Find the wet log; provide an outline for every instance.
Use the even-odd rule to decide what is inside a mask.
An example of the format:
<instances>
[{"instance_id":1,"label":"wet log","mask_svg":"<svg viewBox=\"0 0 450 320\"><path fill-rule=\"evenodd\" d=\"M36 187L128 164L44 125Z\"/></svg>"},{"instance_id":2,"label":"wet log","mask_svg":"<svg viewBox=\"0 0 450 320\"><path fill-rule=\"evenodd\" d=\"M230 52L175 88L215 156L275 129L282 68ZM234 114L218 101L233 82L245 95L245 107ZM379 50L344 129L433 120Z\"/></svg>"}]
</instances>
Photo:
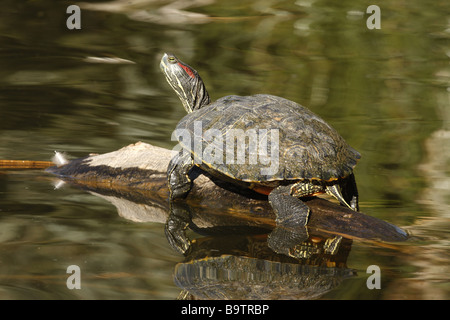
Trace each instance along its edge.
<instances>
[{"instance_id":1,"label":"wet log","mask_svg":"<svg viewBox=\"0 0 450 320\"><path fill-rule=\"evenodd\" d=\"M168 212L169 206L166 169L173 153L166 149L139 142L113 152L72 160L63 165L50 167L46 171L74 185L105 196L111 195L124 198L137 203L147 203L150 198L152 205L156 203L160 210ZM186 203L199 212L203 212L208 215L208 222L210 226L220 220L230 224L235 219L247 221L253 225L268 228L275 227L274 215L266 197L247 190L241 190L229 185L217 181L205 174L199 174L194 181L193 188L186 199ZM355 212L340 205L331 199L313 197L307 200L307 204L311 210L307 229L327 235L340 235L349 239L356 239L394 242L407 240L408 236L406 232L398 227L385 221L370 216L360 212ZM219 219L214 220L213 216Z\"/></svg>"}]
</instances>

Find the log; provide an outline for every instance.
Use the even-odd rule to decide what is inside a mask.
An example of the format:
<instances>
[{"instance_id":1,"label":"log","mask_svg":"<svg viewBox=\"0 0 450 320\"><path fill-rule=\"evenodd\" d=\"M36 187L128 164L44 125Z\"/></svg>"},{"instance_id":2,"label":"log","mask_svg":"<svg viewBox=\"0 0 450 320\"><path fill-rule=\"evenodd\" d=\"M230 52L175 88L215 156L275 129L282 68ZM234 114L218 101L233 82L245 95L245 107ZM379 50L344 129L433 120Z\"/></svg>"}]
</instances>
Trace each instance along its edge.
<instances>
[{"instance_id":1,"label":"log","mask_svg":"<svg viewBox=\"0 0 450 320\"><path fill-rule=\"evenodd\" d=\"M65 165L49 167L46 171L58 177L62 180L106 198L112 202L120 199L136 204L129 214L122 207L118 214L136 221L152 221L164 222L168 215L169 207L166 170L173 153L169 150L141 142L137 142L113 152L71 160ZM193 219L200 229L228 228L239 226L249 226L270 229L275 226L274 215L266 197L216 180L205 173L199 172L192 189L185 201L195 212ZM309 231L327 236L339 235L349 239L390 242L404 241L409 237L406 231L392 224L360 212L355 212L340 205L331 199L313 197L304 200L311 210L307 227ZM137 206L148 206L157 218L150 218L144 214L137 218Z\"/></svg>"},{"instance_id":2,"label":"log","mask_svg":"<svg viewBox=\"0 0 450 320\"><path fill-rule=\"evenodd\" d=\"M19 170L30 169L32 170L37 169L45 169L49 167L53 166L53 162L47 161L22 160L0 160L0 169L21 169Z\"/></svg>"}]
</instances>

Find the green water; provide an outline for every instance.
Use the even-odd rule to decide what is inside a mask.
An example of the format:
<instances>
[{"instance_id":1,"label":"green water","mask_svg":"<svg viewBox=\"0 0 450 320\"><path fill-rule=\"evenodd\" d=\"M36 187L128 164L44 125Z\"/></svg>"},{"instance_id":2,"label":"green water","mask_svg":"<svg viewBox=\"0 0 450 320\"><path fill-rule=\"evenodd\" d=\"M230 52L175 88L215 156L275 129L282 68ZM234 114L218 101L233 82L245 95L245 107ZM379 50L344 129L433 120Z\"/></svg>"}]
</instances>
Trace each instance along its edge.
<instances>
[{"instance_id":1,"label":"green water","mask_svg":"<svg viewBox=\"0 0 450 320\"><path fill-rule=\"evenodd\" d=\"M382 247L354 241L346 265L358 271L358 276L347 280L321 298L334 299L449 299L450 125L450 7L447 1L378 2L381 12L381 29L369 30L366 26L368 2L340 1L198 1L194 4L144 1L87 2L81 6L81 30L69 30L66 25L68 3L51 1L3 1L0 18L0 159L50 160L55 150L68 153L71 158L83 157L91 153L106 153L138 141L168 148L172 147L171 133L185 111L159 70L159 60L164 52L172 52L199 71L213 99L232 94L268 93L285 97L308 107L335 127L348 142L363 155L355 171L360 194L361 211L399 226L411 232L412 238L398 247ZM53 177L40 171L20 171L0 170L0 299L175 299L180 291L173 281L174 266L184 258L171 249L165 238L162 222L136 223L122 217L108 201L73 187L54 188ZM69 290L66 286L68 265L79 265L82 271L82 290ZM366 267L377 264L382 269L382 289L368 290Z\"/></svg>"}]
</instances>

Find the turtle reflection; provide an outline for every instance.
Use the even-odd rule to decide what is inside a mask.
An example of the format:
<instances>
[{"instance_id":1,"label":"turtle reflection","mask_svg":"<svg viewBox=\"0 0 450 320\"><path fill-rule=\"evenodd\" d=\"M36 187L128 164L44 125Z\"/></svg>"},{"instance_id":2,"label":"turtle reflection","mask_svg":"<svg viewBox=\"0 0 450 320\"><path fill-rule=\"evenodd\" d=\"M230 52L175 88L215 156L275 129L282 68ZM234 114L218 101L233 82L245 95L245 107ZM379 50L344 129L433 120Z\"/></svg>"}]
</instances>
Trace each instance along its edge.
<instances>
[{"instance_id":1,"label":"turtle reflection","mask_svg":"<svg viewBox=\"0 0 450 320\"><path fill-rule=\"evenodd\" d=\"M243 236L234 235L230 236L207 237L192 241L191 249L184 262L177 264L175 268L174 277L175 284L182 289L179 295L178 299L249 299L253 300L278 299L317 299L337 287L346 279L356 275L355 271L347 268L346 262L351 246L351 240L340 238L338 246L330 253L328 239L312 238L299 244L295 250L304 253L307 258L299 259L276 253L267 246L267 235L259 235Z\"/></svg>"},{"instance_id":2,"label":"turtle reflection","mask_svg":"<svg viewBox=\"0 0 450 320\"><path fill-rule=\"evenodd\" d=\"M258 225L255 221L249 220L232 219L230 216L215 216L202 211L196 210L184 202L170 202L170 212L165 227L165 233L170 246L176 251L185 255L189 253L192 249L192 242L186 234L188 228L200 234L207 235L239 235L266 234L267 237L266 246L276 253L282 254L294 258L303 259L322 252L329 254L334 254L338 251L340 243L342 242L342 237L338 235L323 234L315 230L311 235L308 231L308 227L302 226L303 230L298 231L298 228L288 228L277 225L272 229L267 226ZM326 237L324 241L317 241L317 239ZM305 242L305 234L309 236ZM321 243L320 247L317 243Z\"/></svg>"}]
</instances>

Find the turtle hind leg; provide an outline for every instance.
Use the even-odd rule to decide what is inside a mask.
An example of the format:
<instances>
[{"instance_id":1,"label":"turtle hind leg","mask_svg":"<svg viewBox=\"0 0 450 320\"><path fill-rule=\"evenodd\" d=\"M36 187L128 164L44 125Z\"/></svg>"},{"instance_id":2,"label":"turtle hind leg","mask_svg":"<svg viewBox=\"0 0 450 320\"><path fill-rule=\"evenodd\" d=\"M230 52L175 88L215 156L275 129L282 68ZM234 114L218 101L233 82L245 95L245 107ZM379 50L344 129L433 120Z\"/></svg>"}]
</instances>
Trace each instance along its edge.
<instances>
[{"instance_id":1,"label":"turtle hind leg","mask_svg":"<svg viewBox=\"0 0 450 320\"><path fill-rule=\"evenodd\" d=\"M269 236L268 244L275 252L290 255L291 248L309 238L306 226L308 219L310 209L299 199L291 195L291 186L279 186L269 194L268 199L276 215L276 226Z\"/></svg>"},{"instance_id":2,"label":"turtle hind leg","mask_svg":"<svg viewBox=\"0 0 450 320\"><path fill-rule=\"evenodd\" d=\"M276 223L289 228L295 228L298 226L304 227L307 223L310 209L304 202L297 198L291 195L292 184L287 186L280 186L276 188L269 194L268 198L269 202L274 210L276 215Z\"/></svg>"}]
</instances>

